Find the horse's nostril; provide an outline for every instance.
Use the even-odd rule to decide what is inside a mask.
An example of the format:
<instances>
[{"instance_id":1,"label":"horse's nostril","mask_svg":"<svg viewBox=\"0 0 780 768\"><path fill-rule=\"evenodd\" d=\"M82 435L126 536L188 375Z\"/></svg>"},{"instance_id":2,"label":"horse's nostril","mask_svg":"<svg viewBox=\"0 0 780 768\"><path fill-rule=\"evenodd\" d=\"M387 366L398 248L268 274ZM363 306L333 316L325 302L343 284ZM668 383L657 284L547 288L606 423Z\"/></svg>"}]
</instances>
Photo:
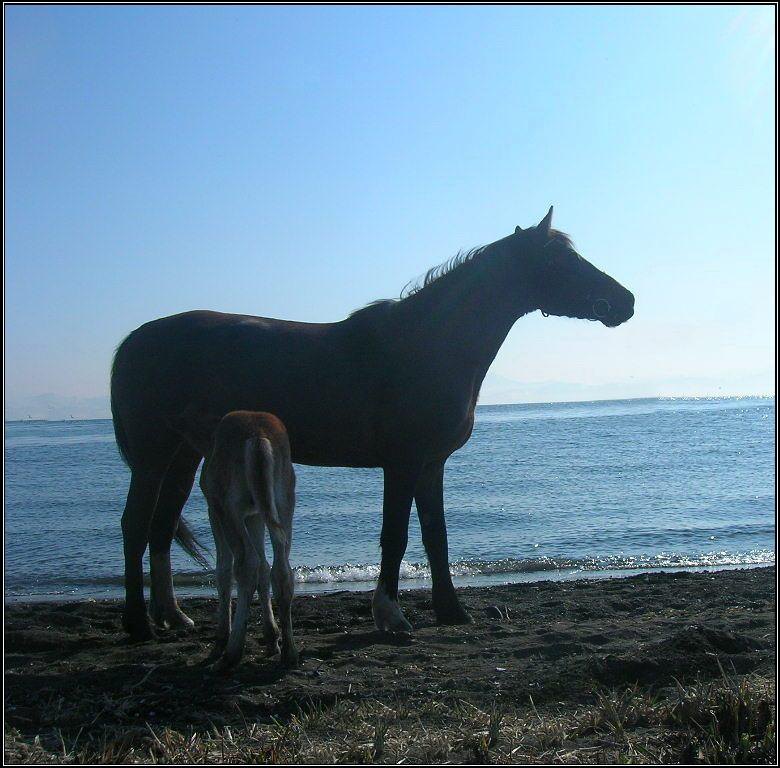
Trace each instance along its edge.
<instances>
[{"instance_id":1,"label":"horse's nostril","mask_svg":"<svg viewBox=\"0 0 780 768\"><path fill-rule=\"evenodd\" d=\"M603 299L597 299L593 304L593 311L595 316L600 319L606 317L609 313L611 309L611 305L607 300Z\"/></svg>"}]
</instances>

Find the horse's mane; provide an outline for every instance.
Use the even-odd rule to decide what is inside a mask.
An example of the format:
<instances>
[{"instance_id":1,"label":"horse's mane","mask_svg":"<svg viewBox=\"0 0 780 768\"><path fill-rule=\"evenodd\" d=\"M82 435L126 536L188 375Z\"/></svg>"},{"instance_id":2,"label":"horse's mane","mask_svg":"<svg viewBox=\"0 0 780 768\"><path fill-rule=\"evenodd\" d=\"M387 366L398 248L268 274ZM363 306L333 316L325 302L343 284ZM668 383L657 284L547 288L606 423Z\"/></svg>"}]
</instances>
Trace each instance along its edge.
<instances>
[{"instance_id":1,"label":"horse's mane","mask_svg":"<svg viewBox=\"0 0 780 768\"><path fill-rule=\"evenodd\" d=\"M551 229L550 232L550 239L547 244L549 245L553 241L566 247L576 251L574 244L570 236L562 231Z\"/></svg>"},{"instance_id":2,"label":"horse's mane","mask_svg":"<svg viewBox=\"0 0 780 768\"><path fill-rule=\"evenodd\" d=\"M433 284L451 275L460 272L462 268L476 260L489 249L491 245L485 245L465 251L460 251L449 259L431 268L420 278L409 282L402 290L400 296L396 299L382 299L376 300L350 313L349 317L351 318L362 313L375 314L380 307L384 312L391 306L423 291ZM572 240L566 233L556 230L550 230L550 239L548 243L555 242L563 245L568 248L574 248Z\"/></svg>"},{"instance_id":3,"label":"horse's mane","mask_svg":"<svg viewBox=\"0 0 780 768\"><path fill-rule=\"evenodd\" d=\"M373 301L366 305L351 312L347 318L366 319L372 318L385 313L394 305L399 301L396 299L382 299Z\"/></svg>"},{"instance_id":4,"label":"horse's mane","mask_svg":"<svg viewBox=\"0 0 780 768\"><path fill-rule=\"evenodd\" d=\"M444 262L431 268L421 277L408 283L402 290L398 298L376 300L350 313L349 317L351 318L364 313L373 315L382 310L386 311L389 307L405 299L422 291L433 283L454 272L470 262L487 248L486 245L466 251L460 251Z\"/></svg>"},{"instance_id":5,"label":"horse's mane","mask_svg":"<svg viewBox=\"0 0 780 768\"><path fill-rule=\"evenodd\" d=\"M429 269L422 277L412 281L405 286L400 295L400 300L420 292L433 283L447 276L473 260L486 250L487 246L481 246L465 251L460 251L444 262Z\"/></svg>"}]
</instances>

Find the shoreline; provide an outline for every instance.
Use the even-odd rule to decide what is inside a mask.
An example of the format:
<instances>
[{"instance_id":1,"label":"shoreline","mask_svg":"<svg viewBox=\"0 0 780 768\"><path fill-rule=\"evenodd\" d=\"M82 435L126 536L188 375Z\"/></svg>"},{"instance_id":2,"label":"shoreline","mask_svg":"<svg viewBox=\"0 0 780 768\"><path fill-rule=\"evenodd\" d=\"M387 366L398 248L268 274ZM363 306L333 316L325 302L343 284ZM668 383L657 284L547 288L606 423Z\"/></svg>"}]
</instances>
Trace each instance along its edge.
<instances>
[{"instance_id":1,"label":"shoreline","mask_svg":"<svg viewBox=\"0 0 780 768\"><path fill-rule=\"evenodd\" d=\"M775 568L777 560L752 563L733 563L729 564L600 569L589 570L581 568L552 568L526 571L461 575L453 574L452 579L456 589L476 587L493 587L517 584L532 584L546 582L568 582L630 578L647 574L672 573L713 573L723 571ZM60 593L22 594L4 595L4 605L37 604L65 604L84 601L99 602L116 602L124 599L121 577L117 576L116 585L104 589L86 588ZM303 581L295 583L295 595L324 595L343 592L363 593L372 591L375 586L375 578L363 580L323 581ZM216 597L215 585L212 581L213 571L204 576L198 571L173 574L178 597L182 599ZM401 579L399 585L399 593L429 590L431 586L430 576ZM194 574L210 581L200 584L194 584L188 581ZM149 574L145 571L146 596L148 601Z\"/></svg>"},{"instance_id":2,"label":"shoreline","mask_svg":"<svg viewBox=\"0 0 780 768\"><path fill-rule=\"evenodd\" d=\"M695 756L686 751L705 731L688 731L672 716L684 695L707 713L719 703L706 697L738 696L759 713L763 729L774 725L775 617L775 566L701 572L648 573L624 578L532 582L457 589L475 623L451 628L435 625L429 589L405 590L400 602L415 631L412 635L390 635L374 630L369 596L354 590L295 596L292 620L303 663L286 671L265 654L258 605L253 603L245 659L229 676L216 676L201 664L213 643L215 599L198 597L181 599L182 608L197 622L194 632L161 630L156 641L132 644L121 631L121 602L18 603L5 606L6 756L14 761L151 762L221 762L225 743L238 762L352 761L415 759L437 762L473 762L479 743L508 763L519 754L543 763L552 743L579 763L585 754L606 763L633 754L629 736L664 762L688 762ZM764 730L756 737L751 730L747 743L739 732L734 749L768 750ZM499 712L505 729L489 744L480 741L496 717ZM379 751L365 752L386 725L390 735ZM625 736L615 740L614 713Z\"/></svg>"}]
</instances>

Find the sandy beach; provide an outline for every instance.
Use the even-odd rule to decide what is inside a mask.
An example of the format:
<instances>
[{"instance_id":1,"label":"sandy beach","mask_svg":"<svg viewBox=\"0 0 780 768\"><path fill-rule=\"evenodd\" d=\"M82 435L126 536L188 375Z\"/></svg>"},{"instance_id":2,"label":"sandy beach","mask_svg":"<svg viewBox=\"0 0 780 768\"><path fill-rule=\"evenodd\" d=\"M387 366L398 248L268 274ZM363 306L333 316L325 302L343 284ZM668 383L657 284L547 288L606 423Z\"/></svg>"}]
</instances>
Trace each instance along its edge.
<instances>
[{"instance_id":1,"label":"sandy beach","mask_svg":"<svg viewBox=\"0 0 780 768\"><path fill-rule=\"evenodd\" d=\"M401 602L415 630L412 636L387 636L374 631L368 593L346 592L295 597L294 624L302 656L301 667L285 672L263 650L258 607L254 606L245 659L233 675L216 677L199 664L208 652L214 628L215 599L184 599L182 605L198 626L192 634L162 631L156 641L131 645L120 630L120 602L12 604L5 608L5 663L6 759L38 761L101 756L141 761L163 758L177 739L192 738L188 752L167 755L172 760L211 742L197 759L217 761L215 734L230 732L233 739L269 737L253 743L260 752L276 730L318 713L321 719L338 712L341 723L354 717L355 739L363 724L371 731L362 742L341 738L335 722L320 736L255 756L265 762L324 759L396 762L451 726L446 718L473 708L474 728L485 719L484 759L498 762L543 759L583 763L619 747L591 743L600 730L562 737L559 749L511 751L524 737L510 727L528 717L554 722L604 705L604 696L632 696L655 702L669 701L685 687L770 680L775 673L775 568L708 572L653 573L626 578L519 584L459 589L475 621L469 626L439 627L434 624L428 590L404 591ZM450 738L442 761L472 762L480 746ZM653 730L639 719L636 726L666 744L677 744L673 723ZM391 739L414 734L419 724L425 732L403 747ZM377 711L385 731L377 748ZM443 720L431 710L432 706L448 709ZM403 717L411 717L416 725L405 727ZM503 724L490 736L496 717Z\"/></svg>"}]
</instances>

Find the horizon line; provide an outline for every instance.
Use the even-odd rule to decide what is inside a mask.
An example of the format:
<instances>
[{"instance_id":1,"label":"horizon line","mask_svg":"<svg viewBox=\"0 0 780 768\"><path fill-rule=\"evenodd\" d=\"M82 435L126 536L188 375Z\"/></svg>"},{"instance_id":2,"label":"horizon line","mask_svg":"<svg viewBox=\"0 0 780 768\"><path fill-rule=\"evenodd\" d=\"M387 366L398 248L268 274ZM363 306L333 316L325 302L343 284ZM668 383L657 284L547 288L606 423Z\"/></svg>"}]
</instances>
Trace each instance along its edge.
<instances>
[{"instance_id":1,"label":"horizon line","mask_svg":"<svg viewBox=\"0 0 780 768\"><path fill-rule=\"evenodd\" d=\"M718 399L772 399L776 398L776 393L755 393L751 394L733 394L679 395L660 395L624 398L600 398L589 400L561 400L499 403L477 403L475 408L486 407L499 407L517 405L527 406L588 404L614 402L629 402L647 400L695 400ZM4 424L43 422L47 423L66 422L111 421L113 416L100 417L78 418L69 417L63 418L44 418L4 419Z\"/></svg>"}]
</instances>

